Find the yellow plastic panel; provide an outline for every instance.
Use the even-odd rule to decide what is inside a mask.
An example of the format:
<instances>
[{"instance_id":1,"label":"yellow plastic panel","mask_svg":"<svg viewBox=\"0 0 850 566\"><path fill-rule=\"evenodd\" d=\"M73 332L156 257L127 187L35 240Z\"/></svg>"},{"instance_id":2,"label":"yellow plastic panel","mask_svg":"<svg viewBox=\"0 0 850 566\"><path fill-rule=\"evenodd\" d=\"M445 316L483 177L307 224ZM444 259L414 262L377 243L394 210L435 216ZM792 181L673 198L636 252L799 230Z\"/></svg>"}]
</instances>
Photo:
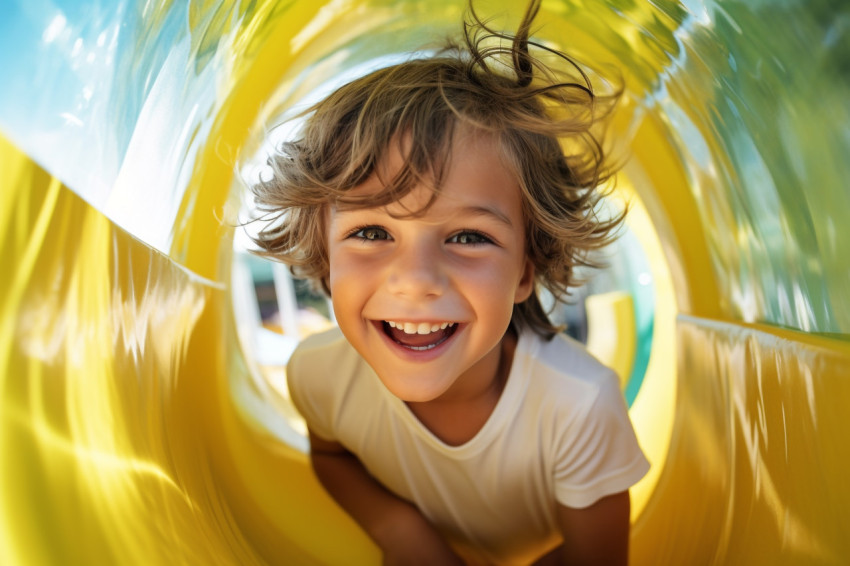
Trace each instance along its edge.
<instances>
[{"instance_id":1,"label":"yellow plastic panel","mask_svg":"<svg viewBox=\"0 0 850 566\"><path fill-rule=\"evenodd\" d=\"M0 192L0 218L4 227L0 248L8 268L0 281L0 390L3 394L0 409L0 563L7 565L75 564L258 564L256 553L235 528L221 528L231 520L229 510L210 474L206 416L216 405L210 386L221 372L220 325L208 310L211 303L219 302L224 289L192 275L166 257L131 238L0 137L0 170L4 191Z\"/></svg>"},{"instance_id":2,"label":"yellow plastic panel","mask_svg":"<svg viewBox=\"0 0 850 566\"><path fill-rule=\"evenodd\" d=\"M617 373L620 380L621 388L625 389L634 362L636 337L634 307L631 295L624 292L611 292L591 296L586 299L588 326L587 348L593 355L602 360Z\"/></svg>"},{"instance_id":3,"label":"yellow plastic panel","mask_svg":"<svg viewBox=\"0 0 850 566\"><path fill-rule=\"evenodd\" d=\"M637 564L718 564L755 565L843 564L850 553L847 506L850 496L846 471L850 465L850 447L846 405L850 395L850 343L781 329L681 316L678 326L679 354L678 397L671 454L650 504L635 528L633 555Z\"/></svg>"}]
</instances>

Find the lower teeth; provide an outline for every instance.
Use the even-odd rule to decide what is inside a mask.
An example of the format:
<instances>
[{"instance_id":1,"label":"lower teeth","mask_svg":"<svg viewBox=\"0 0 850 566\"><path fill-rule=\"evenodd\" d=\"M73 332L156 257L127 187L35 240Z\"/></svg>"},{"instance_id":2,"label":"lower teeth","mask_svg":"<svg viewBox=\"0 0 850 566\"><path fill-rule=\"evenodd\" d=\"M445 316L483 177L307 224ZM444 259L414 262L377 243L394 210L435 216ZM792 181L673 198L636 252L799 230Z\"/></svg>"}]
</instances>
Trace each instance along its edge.
<instances>
[{"instance_id":1,"label":"lower teeth","mask_svg":"<svg viewBox=\"0 0 850 566\"><path fill-rule=\"evenodd\" d=\"M426 351L434 348L440 345L448 339L451 335L444 336L435 343L422 346L414 346L405 344L401 342L395 341L400 345L408 349L415 351Z\"/></svg>"}]
</instances>

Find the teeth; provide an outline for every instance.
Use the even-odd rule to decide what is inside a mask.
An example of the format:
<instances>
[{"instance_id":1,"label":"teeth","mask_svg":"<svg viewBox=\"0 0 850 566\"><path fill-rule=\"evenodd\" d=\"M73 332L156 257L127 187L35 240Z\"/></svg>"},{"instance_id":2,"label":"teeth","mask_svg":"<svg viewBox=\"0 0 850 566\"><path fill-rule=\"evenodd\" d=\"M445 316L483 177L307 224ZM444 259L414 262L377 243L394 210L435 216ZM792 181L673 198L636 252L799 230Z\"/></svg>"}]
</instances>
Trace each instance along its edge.
<instances>
[{"instance_id":1,"label":"teeth","mask_svg":"<svg viewBox=\"0 0 850 566\"><path fill-rule=\"evenodd\" d=\"M445 329L450 326L456 324L451 322L433 323L435 324L427 323L400 322L394 321L387 321L387 323L390 327L399 329L408 334L427 334Z\"/></svg>"}]
</instances>

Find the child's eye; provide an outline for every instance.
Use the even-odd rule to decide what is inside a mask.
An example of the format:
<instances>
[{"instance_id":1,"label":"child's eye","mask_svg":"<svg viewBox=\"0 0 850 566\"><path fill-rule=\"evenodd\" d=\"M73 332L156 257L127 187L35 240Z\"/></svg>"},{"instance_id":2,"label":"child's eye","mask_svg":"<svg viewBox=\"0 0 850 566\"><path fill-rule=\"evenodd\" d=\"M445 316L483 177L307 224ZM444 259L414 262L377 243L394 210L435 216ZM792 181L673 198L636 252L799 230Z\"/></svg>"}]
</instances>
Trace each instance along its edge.
<instances>
[{"instance_id":1,"label":"child's eye","mask_svg":"<svg viewBox=\"0 0 850 566\"><path fill-rule=\"evenodd\" d=\"M375 226L368 226L357 229L348 236L351 238L360 239L370 241L388 240L391 239L389 235L385 229Z\"/></svg>"},{"instance_id":2,"label":"child's eye","mask_svg":"<svg viewBox=\"0 0 850 566\"><path fill-rule=\"evenodd\" d=\"M479 232L473 231L463 231L454 235L448 239L448 243L454 243L464 245L475 245L493 243L493 242L490 238Z\"/></svg>"}]
</instances>

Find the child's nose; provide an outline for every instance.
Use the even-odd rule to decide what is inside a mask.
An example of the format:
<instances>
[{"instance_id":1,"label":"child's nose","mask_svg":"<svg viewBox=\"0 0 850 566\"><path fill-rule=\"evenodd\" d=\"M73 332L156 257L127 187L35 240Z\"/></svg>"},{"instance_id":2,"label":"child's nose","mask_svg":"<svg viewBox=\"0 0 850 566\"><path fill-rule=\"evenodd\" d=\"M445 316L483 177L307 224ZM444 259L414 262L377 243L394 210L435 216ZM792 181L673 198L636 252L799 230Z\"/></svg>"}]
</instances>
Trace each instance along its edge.
<instances>
[{"instance_id":1,"label":"child's nose","mask_svg":"<svg viewBox=\"0 0 850 566\"><path fill-rule=\"evenodd\" d=\"M393 262L387 280L387 288L394 294L411 298L418 298L437 297L443 294L446 284L446 277L443 269L439 251L428 250L423 247L417 247L412 249L400 250Z\"/></svg>"}]
</instances>

